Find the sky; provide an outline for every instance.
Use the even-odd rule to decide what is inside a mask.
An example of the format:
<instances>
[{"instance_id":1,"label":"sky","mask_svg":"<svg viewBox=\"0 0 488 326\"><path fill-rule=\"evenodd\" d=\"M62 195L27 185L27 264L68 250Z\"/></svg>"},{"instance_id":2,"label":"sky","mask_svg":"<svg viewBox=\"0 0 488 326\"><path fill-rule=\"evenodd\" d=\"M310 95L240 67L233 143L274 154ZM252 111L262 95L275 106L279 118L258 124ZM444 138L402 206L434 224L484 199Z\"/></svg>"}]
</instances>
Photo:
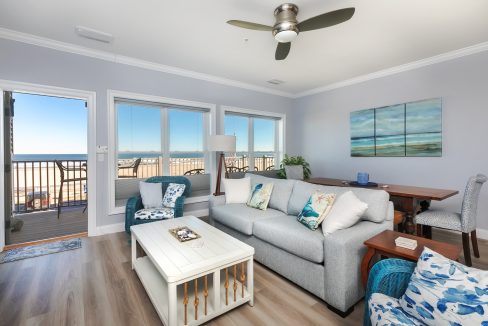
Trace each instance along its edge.
<instances>
[{"instance_id":1,"label":"sky","mask_svg":"<svg viewBox=\"0 0 488 326\"><path fill-rule=\"evenodd\" d=\"M13 124L14 154L87 154L87 111L84 100L71 99L19 93L14 93L14 115Z\"/></svg>"},{"instance_id":2,"label":"sky","mask_svg":"<svg viewBox=\"0 0 488 326\"><path fill-rule=\"evenodd\" d=\"M270 119L254 118L254 152L269 152L274 151L275 129L275 120ZM226 115L224 123L225 127L225 135L236 135L236 148L237 152L244 152L248 151L249 122L249 118L245 116L231 115Z\"/></svg>"},{"instance_id":3,"label":"sky","mask_svg":"<svg viewBox=\"0 0 488 326\"><path fill-rule=\"evenodd\" d=\"M14 93L14 154L87 154L87 110L82 100L18 93ZM161 152L161 110L153 106L144 106L139 104L117 103L118 147L119 152ZM170 151L197 152L203 151L203 126L204 112L179 110L170 108L168 112L170 136ZM275 120L254 118L254 151L274 151ZM236 135L237 139L237 151L244 152L248 150L248 128L249 118L240 116L225 116L225 134Z\"/></svg>"}]
</instances>

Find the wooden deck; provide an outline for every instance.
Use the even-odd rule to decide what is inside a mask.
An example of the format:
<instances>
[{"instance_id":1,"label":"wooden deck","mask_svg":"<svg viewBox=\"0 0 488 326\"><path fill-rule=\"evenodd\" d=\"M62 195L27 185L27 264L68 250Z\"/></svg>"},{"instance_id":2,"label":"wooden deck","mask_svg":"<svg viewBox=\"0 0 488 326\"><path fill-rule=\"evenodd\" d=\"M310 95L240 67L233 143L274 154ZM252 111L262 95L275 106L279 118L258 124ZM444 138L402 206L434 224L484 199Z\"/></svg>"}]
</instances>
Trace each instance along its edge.
<instances>
[{"instance_id":1,"label":"wooden deck","mask_svg":"<svg viewBox=\"0 0 488 326\"><path fill-rule=\"evenodd\" d=\"M51 238L61 236L84 232L87 232L88 226L88 218L87 211L83 212L85 206L78 206L76 207L69 207L63 208L59 220L57 217L57 211L55 210L46 211L21 214L17 214L15 217L24 221L24 225L20 231L16 232L6 231L6 244L9 245Z\"/></svg>"}]
</instances>

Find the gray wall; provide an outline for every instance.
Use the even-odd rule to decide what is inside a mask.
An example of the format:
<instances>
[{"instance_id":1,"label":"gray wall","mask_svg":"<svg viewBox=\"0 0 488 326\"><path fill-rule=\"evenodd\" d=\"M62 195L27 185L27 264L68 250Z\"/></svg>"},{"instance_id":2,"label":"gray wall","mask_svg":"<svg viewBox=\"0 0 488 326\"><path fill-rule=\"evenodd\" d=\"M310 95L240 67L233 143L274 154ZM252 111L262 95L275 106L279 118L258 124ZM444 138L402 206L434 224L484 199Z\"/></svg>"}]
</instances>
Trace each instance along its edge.
<instances>
[{"instance_id":1,"label":"gray wall","mask_svg":"<svg viewBox=\"0 0 488 326\"><path fill-rule=\"evenodd\" d=\"M0 79L77 89L97 92L97 144L104 145L108 144L108 124L107 89L112 89L159 96L231 106L290 114L292 109L293 99L277 96L169 74L162 73L58 51L7 40L0 39ZM97 162L97 181L98 198L97 207L97 226L120 222L124 219L122 215L107 216L108 208L108 162ZM287 129L289 135L293 135L294 124L291 119L287 119ZM293 143L289 136L287 140L289 152L294 152Z\"/></svg>"},{"instance_id":2,"label":"gray wall","mask_svg":"<svg viewBox=\"0 0 488 326\"><path fill-rule=\"evenodd\" d=\"M302 145L302 153L311 164L313 175L349 179L353 179L358 171L370 172L372 181L410 185L457 189L462 193L441 203L433 203L433 207L440 207L460 211L463 190L468 177L477 173L488 174L488 153L487 149L488 131L488 53L482 53L462 58L322 93L298 99L294 105L294 122L299 127L295 131L297 136L296 143ZM438 158L364 158L350 157L349 122L349 112L358 110L442 96L443 104L443 156ZM488 229L488 184L481 193L478 221L478 227Z\"/></svg>"}]
</instances>

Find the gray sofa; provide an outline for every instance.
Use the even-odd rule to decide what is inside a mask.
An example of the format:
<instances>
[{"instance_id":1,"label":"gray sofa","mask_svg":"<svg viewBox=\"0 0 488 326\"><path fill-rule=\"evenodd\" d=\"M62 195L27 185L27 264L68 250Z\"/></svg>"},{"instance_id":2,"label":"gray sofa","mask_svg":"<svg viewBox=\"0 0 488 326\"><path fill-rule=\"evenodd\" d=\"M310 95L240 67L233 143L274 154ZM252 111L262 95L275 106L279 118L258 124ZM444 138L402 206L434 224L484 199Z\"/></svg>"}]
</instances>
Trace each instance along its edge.
<instances>
[{"instance_id":1,"label":"gray sofa","mask_svg":"<svg viewBox=\"0 0 488 326\"><path fill-rule=\"evenodd\" d=\"M393 228L393 205L389 200L389 195L385 191L356 188L321 186L299 181L274 179L251 174L247 174L253 184L272 182L274 186L268 209L264 211L248 207L244 204L225 204L225 196L214 197L210 198L210 221L212 225L255 248L255 260L275 271L325 301L330 309L344 317L352 311L354 304L362 298L364 293L360 275L360 263L366 249L362 242L384 230ZM297 221L297 216L304 206L312 193L317 189L339 195L349 190L353 191L359 199L368 204L368 208L360 222L350 228L338 231L324 237L321 228L311 231Z\"/></svg>"}]
</instances>

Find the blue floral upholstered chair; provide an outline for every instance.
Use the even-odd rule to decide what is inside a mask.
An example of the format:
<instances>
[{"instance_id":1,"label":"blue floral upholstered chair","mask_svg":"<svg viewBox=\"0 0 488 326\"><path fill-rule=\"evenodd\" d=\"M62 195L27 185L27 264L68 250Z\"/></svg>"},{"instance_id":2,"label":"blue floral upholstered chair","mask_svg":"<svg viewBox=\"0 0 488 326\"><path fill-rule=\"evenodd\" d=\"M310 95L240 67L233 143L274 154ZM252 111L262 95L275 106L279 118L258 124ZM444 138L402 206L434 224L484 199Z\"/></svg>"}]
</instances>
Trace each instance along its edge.
<instances>
[{"instance_id":1,"label":"blue floral upholstered chair","mask_svg":"<svg viewBox=\"0 0 488 326\"><path fill-rule=\"evenodd\" d=\"M488 272L466 266L448 259L426 247L416 263L400 259L385 259L376 263L370 271L365 298L364 325L447 325L451 326L472 325L488 326Z\"/></svg>"},{"instance_id":2,"label":"blue floral upholstered chair","mask_svg":"<svg viewBox=\"0 0 488 326\"><path fill-rule=\"evenodd\" d=\"M191 192L191 183L188 178L181 176L157 176L148 178L145 182L150 183L162 183L162 190L163 196L170 183L183 184L185 185L185 189L183 193L180 197L176 199L174 210L174 216L175 218L183 216L183 212L184 202L186 197L190 196ZM128 234L130 234L130 227L134 225L152 222L157 221L162 219L136 219L135 216L136 212L144 208L140 194L139 196L129 198L126 205L125 220L125 229Z\"/></svg>"}]
</instances>

